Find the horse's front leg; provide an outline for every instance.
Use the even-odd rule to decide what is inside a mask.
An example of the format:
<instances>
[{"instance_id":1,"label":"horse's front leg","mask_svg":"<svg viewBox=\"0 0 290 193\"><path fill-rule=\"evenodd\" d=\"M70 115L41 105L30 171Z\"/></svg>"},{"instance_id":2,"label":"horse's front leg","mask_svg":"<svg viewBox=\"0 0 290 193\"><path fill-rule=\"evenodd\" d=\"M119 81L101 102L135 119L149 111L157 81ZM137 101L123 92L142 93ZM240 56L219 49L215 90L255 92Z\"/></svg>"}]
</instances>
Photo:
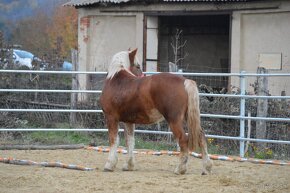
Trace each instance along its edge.
<instances>
[{"instance_id":1,"label":"horse's front leg","mask_svg":"<svg viewBox=\"0 0 290 193\"><path fill-rule=\"evenodd\" d=\"M110 149L109 156L104 168L104 171L114 171L115 168L118 161L117 154L117 148L119 144L118 127L118 121L117 121L114 119L108 118L107 121L108 128L109 134Z\"/></svg>"},{"instance_id":2,"label":"horse's front leg","mask_svg":"<svg viewBox=\"0 0 290 193\"><path fill-rule=\"evenodd\" d=\"M125 171L133 171L135 166L135 163L134 152L133 152L135 144L134 134L135 124L133 124L125 123L125 127L124 134L125 132L126 143L128 154L128 158L126 163L124 164L123 169Z\"/></svg>"}]
</instances>

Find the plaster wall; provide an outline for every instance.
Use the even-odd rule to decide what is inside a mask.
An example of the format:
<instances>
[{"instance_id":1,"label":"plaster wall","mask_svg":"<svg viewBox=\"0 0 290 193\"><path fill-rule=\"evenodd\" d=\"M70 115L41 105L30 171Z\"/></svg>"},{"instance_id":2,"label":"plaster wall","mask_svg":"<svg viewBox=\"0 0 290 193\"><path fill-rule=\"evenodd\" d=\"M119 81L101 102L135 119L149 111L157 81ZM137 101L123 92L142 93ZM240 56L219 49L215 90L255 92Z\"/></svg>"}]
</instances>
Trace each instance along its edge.
<instances>
[{"instance_id":1,"label":"plaster wall","mask_svg":"<svg viewBox=\"0 0 290 193\"><path fill-rule=\"evenodd\" d=\"M137 13L120 14L116 13L103 13L96 9L79 9L79 25L78 36L79 58L79 71L107 71L108 64L111 62L111 58L115 53L133 48L138 48L137 56L141 62L142 61L143 45L143 14ZM79 81L80 89L88 89L91 85L89 75L79 75ZM86 94L79 94L79 100L86 100L87 96Z\"/></svg>"},{"instance_id":2,"label":"plaster wall","mask_svg":"<svg viewBox=\"0 0 290 193\"><path fill-rule=\"evenodd\" d=\"M79 31L78 35L79 51L79 69L82 71L105 71L108 64L113 54L122 50L126 50L130 47L135 47L139 48L138 57L143 62L143 24L144 14L157 14L161 13L170 14L186 13L193 14L209 14L213 12L232 10L230 40L230 58L231 72L239 72L243 70L250 72L256 72L258 65L258 55L262 53L282 53L282 66L280 70L273 70L276 72L290 72L289 60L290 54L290 1L277 1L258 2L246 4L241 3L233 4L196 4L192 6L186 3L181 3L175 6L167 4L117 6L96 8L92 7L78 9L79 13ZM282 78L275 78L269 81L270 94L280 94L282 90L286 90L286 94L290 94L290 89L287 84L290 80L286 77ZM79 79L80 89L85 88L88 84L88 77L80 74ZM231 78L231 85L239 86L239 78ZM250 84L254 82L254 78L250 78L247 83L248 89L251 89Z\"/></svg>"},{"instance_id":3,"label":"plaster wall","mask_svg":"<svg viewBox=\"0 0 290 193\"><path fill-rule=\"evenodd\" d=\"M233 13L232 22L231 67L231 72L236 72L245 71L251 73L256 73L259 66L259 54L281 54L281 69L268 69L268 73L290 73L290 24L290 14L289 3L281 4L281 8L278 10L250 11L236 12ZM286 95L290 93L290 87L286 84L290 81L290 77L270 77L268 81L269 83L269 92L273 95L280 95L282 91L286 91ZM250 85L254 83L256 79L255 77L251 78L247 78L247 87L250 92L254 93L254 89ZM232 78L231 84L236 86L240 84L238 78Z\"/></svg>"}]
</instances>

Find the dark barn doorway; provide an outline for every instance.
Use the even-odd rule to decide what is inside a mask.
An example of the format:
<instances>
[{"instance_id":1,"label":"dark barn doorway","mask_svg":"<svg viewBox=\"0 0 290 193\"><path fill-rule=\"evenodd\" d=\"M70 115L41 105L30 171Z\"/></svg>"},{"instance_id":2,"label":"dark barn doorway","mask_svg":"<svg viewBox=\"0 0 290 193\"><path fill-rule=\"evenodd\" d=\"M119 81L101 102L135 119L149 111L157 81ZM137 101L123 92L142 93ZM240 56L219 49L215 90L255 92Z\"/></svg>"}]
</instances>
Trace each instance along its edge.
<instances>
[{"instance_id":1,"label":"dark barn doorway","mask_svg":"<svg viewBox=\"0 0 290 193\"><path fill-rule=\"evenodd\" d=\"M175 63L177 57L178 61L176 64L179 70L180 68L185 72L199 72L222 73L226 73L230 71L229 61L230 55L230 37L229 33L230 29L230 15L205 15L183 16L159 16L159 23L158 62L159 66L158 67L160 71L169 71L169 62ZM200 84L204 84L210 86L215 89L226 88L228 87L228 78L224 77L193 77ZM174 49L178 51L174 55ZM179 38L177 38L177 34L179 31ZM175 48L179 46L179 50Z\"/></svg>"}]
</instances>

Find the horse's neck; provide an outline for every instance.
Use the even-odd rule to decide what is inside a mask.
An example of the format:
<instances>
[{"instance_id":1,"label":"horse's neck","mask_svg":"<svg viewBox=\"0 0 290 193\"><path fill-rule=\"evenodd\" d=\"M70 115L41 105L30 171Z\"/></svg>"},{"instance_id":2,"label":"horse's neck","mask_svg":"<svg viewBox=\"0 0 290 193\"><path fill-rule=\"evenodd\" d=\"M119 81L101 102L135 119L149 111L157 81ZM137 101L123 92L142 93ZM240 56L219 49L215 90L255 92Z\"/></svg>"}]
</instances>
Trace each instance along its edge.
<instances>
[{"instance_id":1,"label":"horse's neck","mask_svg":"<svg viewBox=\"0 0 290 193\"><path fill-rule=\"evenodd\" d=\"M119 83L122 82L130 82L135 80L136 78L136 76L130 73L125 70L122 70L120 71L112 78L118 81Z\"/></svg>"},{"instance_id":2,"label":"horse's neck","mask_svg":"<svg viewBox=\"0 0 290 193\"><path fill-rule=\"evenodd\" d=\"M106 87L105 91L109 90L113 96L118 96L118 98L126 99L126 100L122 101L119 100L118 103L119 105L122 104L127 101L128 100L127 99L136 98L137 93L136 90L140 84L140 81L137 81L138 78L129 74L125 71L119 71L110 81L109 79L107 83L106 81L105 89Z\"/></svg>"}]
</instances>

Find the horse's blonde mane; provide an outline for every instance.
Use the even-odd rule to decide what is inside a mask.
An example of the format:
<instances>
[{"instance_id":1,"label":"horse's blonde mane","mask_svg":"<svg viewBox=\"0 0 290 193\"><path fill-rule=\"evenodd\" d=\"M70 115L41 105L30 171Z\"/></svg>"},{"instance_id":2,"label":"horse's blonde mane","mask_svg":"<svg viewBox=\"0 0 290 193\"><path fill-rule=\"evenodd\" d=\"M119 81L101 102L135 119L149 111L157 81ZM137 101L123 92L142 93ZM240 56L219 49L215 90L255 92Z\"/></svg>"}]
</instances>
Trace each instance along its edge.
<instances>
[{"instance_id":1,"label":"horse's blonde mane","mask_svg":"<svg viewBox=\"0 0 290 193\"><path fill-rule=\"evenodd\" d=\"M122 70L126 70L128 72L133 75L130 71L130 67L129 52L127 51L122 51L118 53L117 53L114 55L110 64L108 67L108 72L107 79L109 79L113 78L115 74Z\"/></svg>"}]
</instances>

